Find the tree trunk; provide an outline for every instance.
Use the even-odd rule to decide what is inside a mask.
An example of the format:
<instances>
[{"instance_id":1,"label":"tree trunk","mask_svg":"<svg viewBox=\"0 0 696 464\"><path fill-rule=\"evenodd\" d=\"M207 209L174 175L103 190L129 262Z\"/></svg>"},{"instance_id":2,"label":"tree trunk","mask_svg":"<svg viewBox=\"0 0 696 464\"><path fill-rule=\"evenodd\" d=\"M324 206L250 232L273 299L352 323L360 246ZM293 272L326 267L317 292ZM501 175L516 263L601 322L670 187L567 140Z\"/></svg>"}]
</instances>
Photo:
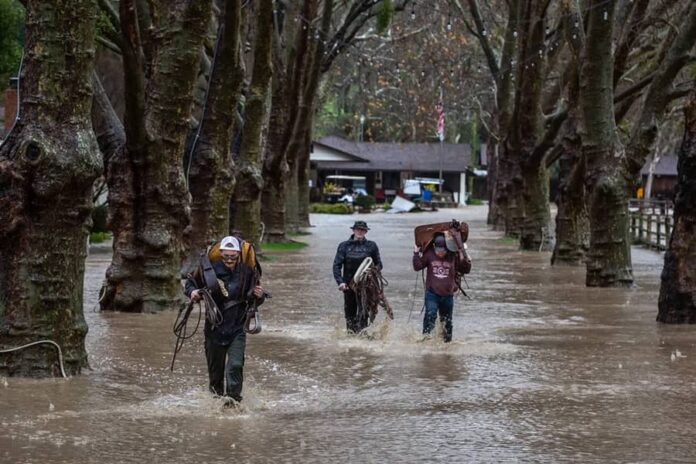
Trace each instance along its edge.
<instances>
[{"instance_id":1,"label":"tree trunk","mask_svg":"<svg viewBox=\"0 0 696 464\"><path fill-rule=\"evenodd\" d=\"M89 219L92 206L92 184L101 172L102 161L90 121L92 91L90 83L93 67L96 12L95 4L89 0L72 0L55 5L34 0L27 0L26 5L26 51L21 78L18 122L0 149L0 350L44 339L51 340L61 346L66 374L77 374L88 365L84 342L87 329L83 314L83 282ZM57 373L58 354L50 345L39 345L0 356L0 375L51 376Z\"/></svg>"},{"instance_id":2,"label":"tree trunk","mask_svg":"<svg viewBox=\"0 0 696 464\"><path fill-rule=\"evenodd\" d=\"M287 83L283 75L276 76L282 72L277 67L273 77L273 94L269 122L268 139L266 145L266 152L263 171L264 185L262 195L262 217L265 228L265 242L284 242L288 240L286 234L286 208L285 201L286 187L289 171L285 154L285 146L283 142L287 129L289 118L286 101L285 85Z\"/></svg>"},{"instance_id":3,"label":"tree trunk","mask_svg":"<svg viewBox=\"0 0 696 464\"><path fill-rule=\"evenodd\" d=\"M126 99L124 122L127 140L125 150L114 157L109 164L107 175L109 190L109 223L114 235L114 252L111 264L106 274L106 290L101 303L101 309L134 312L151 312L177 308L182 302L180 271L183 255L183 235L189 219L188 195L183 170L184 140L193 99L192 92L198 69L200 50L210 17L210 0L176 2L150 1L149 6L158 40L146 86L136 10L132 0L120 0L120 17L124 42L123 53Z\"/></svg>"},{"instance_id":4,"label":"tree trunk","mask_svg":"<svg viewBox=\"0 0 696 464\"><path fill-rule=\"evenodd\" d=\"M310 169L310 164L309 160L310 156L311 140L311 136L312 132L311 127L308 127L305 133L305 138L298 162L298 225L302 228L307 228L311 226L309 218L309 203L310 191L309 187Z\"/></svg>"},{"instance_id":5,"label":"tree trunk","mask_svg":"<svg viewBox=\"0 0 696 464\"><path fill-rule=\"evenodd\" d=\"M310 47L309 60L298 107L297 115L286 153L287 158L295 157L296 181L297 194L295 198L298 203L293 209L297 209L296 228L309 227L309 189L308 185L309 169L309 157L314 109L320 81L322 60L324 55L324 47L322 38L328 36L333 12L333 0L324 0L320 29L317 32L317 36Z\"/></svg>"},{"instance_id":6,"label":"tree trunk","mask_svg":"<svg viewBox=\"0 0 696 464\"><path fill-rule=\"evenodd\" d=\"M585 184L585 172L584 165L581 161L581 153L580 138L573 132L574 137L564 137L563 148L564 152L559 161L560 169L559 178L560 176L559 196L557 203L558 208L556 218L556 242L551 260L552 265L557 264L578 265L583 264L589 244L589 220L586 207Z\"/></svg>"},{"instance_id":7,"label":"tree trunk","mask_svg":"<svg viewBox=\"0 0 696 464\"><path fill-rule=\"evenodd\" d=\"M286 217L286 230L290 233L295 233L300 230L299 221L299 195L297 159L288 159L289 177L286 184L286 195L285 199Z\"/></svg>"},{"instance_id":8,"label":"tree trunk","mask_svg":"<svg viewBox=\"0 0 696 464\"><path fill-rule=\"evenodd\" d=\"M510 144L507 138L499 150L498 169L495 192L495 206L502 214L501 216L502 228L507 236L512 237L519 238L521 226L522 211L521 196L521 190L522 179L520 169L520 164L515 150Z\"/></svg>"},{"instance_id":9,"label":"tree trunk","mask_svg":"<svg viewBox=\"0 0 696 464\"><path fill-rule=\"evenodd\" d=\"M273 0L262 0L258 8L253 73L246 104L242 137L242 147L236 168L237 183L234 194L235 206L234 227L244 239L258 246L260 241L261 227L261 191L263 184L261 165L264 147L262 131L267 119L269 104L269 93L272 74L271 55L273 24Z\"/></svg>"},{"instance_id":10,"label":"tree trunk","mask_svg":"<svg viewBox=\"0 0 696 464\"><path fill-rule=\"evenodd\" d=\"M600 0L592 0L590 7L588 32L580 78L580 102L584 127L582 152L586 161L587 171L586 187L589 193L590 235L590 248L588 253L586 281L587 286L630 286L633 282L630 248L627 201L629 184L627 177L625 152L619 140L614 120L613 91L613 63L611 47L606 46L611 42L615 0L599 7Z\"/></svg>"},{"instance_id":11,"label":"tree trunk","mask_svg":"<svg viewBox=\"0 0 696 464\"><path fill-rule=\"evenodd\" d=\"M297 115L296 109L301 95L307 68L309 35L311 31L302 21L289 21L293 17L313 18L316 13L316 0L304 0L300 2L290 2L279 26L273 54L274 71L273 78L273 93L269 126L269 134L264 162L264 191L262 195L264 224L266 229L265 239L270 242L283 242L288 240L286 231L295 231L297 222L297 196L295 164L295 157L288 158L288 147ZM281 44L288 44L288 49L284 50Z\"/></svg>"},{"instance_id":12,"label":"tree trunk","mask_svg":"<svg viewBox=\"0 0 696 464\"><path fill-rule=\"evenodd\" d=\"M495 199L497 195L498 169L498 163L499 157L498 153L500 144L496 140L495 144L489 144L487 166L487 197L489 202L489 206L487 218L487 224L493 226L494 230L504 230L504 217L500 210L500 206L496 203Z\"/></svg>"},{"instance_id":13,"label":"tree trunk","mask_svg":"<svg viewBox=\"0 0 696 464\"><path fill-rule=\"evenodd\" d=\"M568 95L569 115L563 126L563 133L559 147L562 152L559 161L559 190L557 199L556 232L556 241L550 264L583 265L589 245L589 219L587 210L585 184L585 166L582 160L582 141L578 133L579 89L578 57L575 53L569 78ZM578 51L581 45L568 39L569 43Z\"/></svg>"},{"instance_id":14,"label":"tree trunk","mask_svg":"<svg viewBox=\"0 0 696 464\"><path fill-rule=\"evenodd\" d=\"M240 54L241 0L232 0L223 6L222 17L215 49L213 67L211 71L207 99L204 103L204 110L194 143L193 158L190 162L189 189L192 197L191 210L191 229L188 235L188 251L186 261L183 267L184 273L190 272L198 261L198 254L206 245L227 235L229 227L229 203L234 190L234 178L232 174L232 160L230 148L235 117L243 76Z\"/></svg>"},{"instance_id":15,"label":"tree trunk","mask_svg":"<svg viewBox=\"0 0 696 464\"><path fill-rule=\"evenodd\" d=\"M549 191L549 179L548 172L544 163L535 162L525 163L522 169L524 184L523 196L524 214L520 230L520 248L524 250L539 251L552 249L553 233L550 228Z\"/></svg>"},{"instance_id":16,"label":"tree trunk","mask_svg":"<svg viewBox=\"0 0 696 464\"><path fill-rule=\"evenodd\" d=\"M520 41L520 67L524 62L524 69L518 69L519 83L516 91L514 112L510 130L510 141L515 151L521 182L513 181L513 200L510 204L515 205L515 211L511 217L515 230L519 230L520 248L524 250L540 251L548 248L552 240L550 226L550 218L548 194L548 174L538 147L544 137L542 103L542 90L544 81L546 64L545 55L540 52L544 49L545 19L545 1L531 1L524 8L524 18L526 23L521 30Z\"/></svg>"},{"instance_id":17,"label":"tree trunk","mask_svg":"<svg viewBox=\"0 0 696 464\"><path fill-rule=\"evenodd\" d=\"M696 81L689 103L685 110L685 132L678 160L678 183L676 189L674 209L674 226L668 249L665 255L659 296L657 321L667 323L696 323L696 241L693 236L696 229L696 212L693 207L696 203Z\"/></svg>"}]
</instances>

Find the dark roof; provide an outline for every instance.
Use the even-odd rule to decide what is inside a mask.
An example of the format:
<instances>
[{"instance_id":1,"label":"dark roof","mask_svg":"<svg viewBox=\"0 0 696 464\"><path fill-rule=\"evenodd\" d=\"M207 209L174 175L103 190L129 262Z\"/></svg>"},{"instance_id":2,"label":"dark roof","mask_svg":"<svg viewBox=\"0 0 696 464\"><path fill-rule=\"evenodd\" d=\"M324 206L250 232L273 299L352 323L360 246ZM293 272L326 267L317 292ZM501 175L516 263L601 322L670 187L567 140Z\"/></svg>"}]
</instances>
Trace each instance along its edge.
<instances>
[{"instance_id":1,"label":"dark roof","mask_svg":"<svg viewBox=\"0 0 696 464\"><path fill-rule=\"evenodd\" d=\"M470 146L466 144L443 144L442 149L439 143L378 143L354 142L333 136L329 136L314 141L315 146L322 146L328 149L340 151L349 155L356 156L367 161L316 161L317 169L337 170L390 171L435 171L439 170L441 154L442 160L443 172L464 172L470 163Z\"/></svg>"},{"instance_id":2,"label":"dark roof","mask_svg":"<svg viewBox=\"0 0 696 464\"><path fill-rule=\"evenodd\" d=\"M662 156L655 167L654 175L663 176L677 176L677 168L678 158L674 156ZM641 175L647 176L649 172L649 167L651 160L647 160L642 169L641 170Z\"/></svg>"}]
</instances>

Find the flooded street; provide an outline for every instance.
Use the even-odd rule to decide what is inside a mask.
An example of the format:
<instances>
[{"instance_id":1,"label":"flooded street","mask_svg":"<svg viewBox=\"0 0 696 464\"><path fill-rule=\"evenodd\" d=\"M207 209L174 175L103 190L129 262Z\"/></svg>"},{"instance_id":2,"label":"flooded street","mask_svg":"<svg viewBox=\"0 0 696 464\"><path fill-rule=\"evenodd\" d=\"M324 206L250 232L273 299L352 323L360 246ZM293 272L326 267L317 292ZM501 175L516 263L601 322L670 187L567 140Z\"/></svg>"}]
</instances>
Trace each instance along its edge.
<instances>
[{"instance_id":1,"label":"flooded street","mask_svg":"<svg viewBox=\"0 0 696 464\"><path fill-rule=\"evenodd\" d=\"M374 214L362 216L371 227L368 237L379 244L395 320L388 325L381 314L370 339L350 337L344 334L343 303L330 271L337 244L348 237L355 216L313 215L311 235L298 237L310 245L298 253L277 255L264 263L264 285L274 296L262 307L263 333L248 337L243 409L225 410L208 394L202 331L184 345L172 374L169 369L174 341L174 312L154 315L107 314L94 311L101 281L110 258L106 253L92 253L88 259L85 289L85 314L89 327L87 349L92 370L69 380L0 379L0 463L126 463L333 462L696 462L696 326L661 326L655 322L662 254L637 248L632 249L636 286L631 289L589 289L584 286L584 268L550 267L548 253L519 252L516 245L486 227L484 206L465 209L406 215ZM435 340L421 341L423 285L411 267L413 228L419 224L445 221L454 218L470 223L469 249L474 265L468 280L471 302L457 295L454 314L454 342L448 345Z\"/></svg>"}]
</instances>

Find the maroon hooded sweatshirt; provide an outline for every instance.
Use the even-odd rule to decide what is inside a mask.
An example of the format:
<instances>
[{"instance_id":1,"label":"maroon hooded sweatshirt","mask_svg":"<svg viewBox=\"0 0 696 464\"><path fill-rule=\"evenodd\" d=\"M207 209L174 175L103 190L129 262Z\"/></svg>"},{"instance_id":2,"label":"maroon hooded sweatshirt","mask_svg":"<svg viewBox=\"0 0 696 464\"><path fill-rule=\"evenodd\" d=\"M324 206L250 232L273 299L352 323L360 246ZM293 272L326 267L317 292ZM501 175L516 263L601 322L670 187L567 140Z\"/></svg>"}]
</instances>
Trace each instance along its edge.
<instances>
[{"instance_id":1,"label":"maroon hooded sweatshirt","mask_svg":"<svg viewBox=\"0 0 696 464\"><path fill-rule=\"evenodd\" d=\"M459 259L456 253L448 251L443 258L438 257L435 253L431 246L424 252L422 256L417 252L413 254L413 267L416 272L427 267L427 273L425 287L430 291L440 296L450 296L454 294L458 288L455 281L456 271L465 274L469 273L471 269L471 261L466 256L464 260Z\"/></svg>"}]
</instances>

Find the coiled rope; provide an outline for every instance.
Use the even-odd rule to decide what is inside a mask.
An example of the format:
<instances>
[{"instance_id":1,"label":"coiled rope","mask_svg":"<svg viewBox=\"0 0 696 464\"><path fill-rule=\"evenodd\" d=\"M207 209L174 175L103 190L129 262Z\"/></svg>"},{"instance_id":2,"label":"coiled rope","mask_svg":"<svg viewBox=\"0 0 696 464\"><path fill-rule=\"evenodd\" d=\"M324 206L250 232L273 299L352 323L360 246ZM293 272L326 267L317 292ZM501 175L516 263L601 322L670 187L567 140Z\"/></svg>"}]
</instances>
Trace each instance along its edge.
<instances>
[{"instance_id":1,"label":"coiled rope","mask_svg":"<svg viewBox=\"0 0 696 464\"><path fill-rule=\"evenodd\" d=\"M9 353L17 351L37 345L42 344L48 344L53 345L57 349L59 360L59 365L61 374L63 378L68 378L65 372L64 367L62 351L59 345L55 342L51 340L41 340L33 342L24 345L12 348L0 350L0 354Z\"/></svg>"},{"instance_id":2,"label":"coiled rope","mask_svg":"<svg viewBox=\"0 0 696 464\"><path fill-rule=\"evenodd\" d=\"M393 311L384 293L384 288L388 286L388 282L376 267L372 266L363 271L358 281L351 281L351 289L355 292L360 304L358 308L359 314L362 319L366 313L371 324L373 322L381 306L389 318L393 320Z\"/></svg>"},{"instance_id":3,"label":"coiled rope","mask_svg":"<svg viewBox=\"0 0 696 464\"><path fill-rule=\"evenodd\" d=\"M193 337L198 331L202 317L203 312L200 307L200 303L195 303L191 300L186 307L182 307L178 314L173 327L173 331L176 336L176 340L170 371L173 371L175 360L178 353L182 348L185 341ZM206 319L215 327L221 324L223 320L223 315L210 293L206 288L198 289L204 304ZM192 332L188 333L188 320L195 304L199 309L198 320Z\"/></svg>"}]
</instances>

